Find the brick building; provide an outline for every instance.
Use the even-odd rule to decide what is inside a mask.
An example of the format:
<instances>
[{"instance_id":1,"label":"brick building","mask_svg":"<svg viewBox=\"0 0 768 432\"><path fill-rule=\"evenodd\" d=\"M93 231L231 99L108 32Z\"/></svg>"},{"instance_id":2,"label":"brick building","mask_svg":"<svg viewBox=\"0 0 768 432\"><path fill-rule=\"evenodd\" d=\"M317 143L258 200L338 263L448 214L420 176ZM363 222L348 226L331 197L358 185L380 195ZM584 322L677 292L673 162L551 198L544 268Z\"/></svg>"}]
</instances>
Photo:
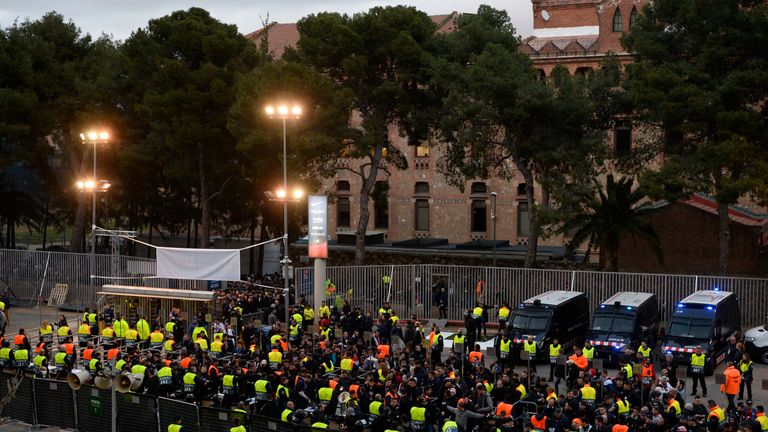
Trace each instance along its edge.
<instances>
[{"instance_id":1,"label":"brick building","mask_svg":"<svg viewBox=\"0 0 768 432\"><path fill-rule=\"evenodd\" d=\"M620 271L645 272L665 272L699 274L714 274L717 268L718 252L718 224L717 203L709 196L696 194L687 200L671 204L663 203L659 205L659 212L649 216L648 220L658 234L664 254L664 263L659 263L646 241L633 239L630 235L623 236L620 241L619 256L619 267ZM732 222L729 255L729 274L744 276L767 276L768 267L765 255L768 244L768 214L756 213L742 206L731 206L729 212Z\"/></svg>"}]
</instances>

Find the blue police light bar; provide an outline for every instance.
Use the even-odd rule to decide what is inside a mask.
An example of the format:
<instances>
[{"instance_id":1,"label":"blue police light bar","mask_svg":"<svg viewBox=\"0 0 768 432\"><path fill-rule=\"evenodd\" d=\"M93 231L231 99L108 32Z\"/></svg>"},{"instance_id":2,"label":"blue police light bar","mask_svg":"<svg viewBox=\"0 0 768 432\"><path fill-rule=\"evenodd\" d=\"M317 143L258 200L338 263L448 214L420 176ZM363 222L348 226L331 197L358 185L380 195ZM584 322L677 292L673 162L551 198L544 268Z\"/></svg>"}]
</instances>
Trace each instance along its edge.
<instances>
[{"instance_id":1,"label":"blue police light bar","mask_svg":"<svg viewBox=\"0 0 768 432\"><path fill-rule=\"evenodd\" d=\"M625 308L628 310L632 310L632 308L633 307L629 306Z\"/></svg>"},{"instance_id":2,"label":"blue police light bar","mask_svg":"<svg viewBox=\"0 0 768 432\"><path fill-rule=\"evenodd\" d=\"M707 306L706 308L709 310L713 310L714 309L713 306Z\"/></svg>"},{"instance_id":3,"label":"blue police light bar","mask_svg":"<svg viewBox=\"0 0 768 432\"><path fill-rule=\"evenodd\" d=\"M678 303L677 306L679 308L683 308L684 306L684 304L682 303Z\"/></svg>"},{"instance_id":4,"label":"blue police light bar","mask_svg":"<svg viewBox=\"0 0 768 432\"><path fill-rule=\"evenodd\" d=\"M720 287L718 286L716 286L712 289L715 291L720 291Z\"/></svg>"},{"instance_id":5,"label":"blue police light bar","mask_svg":"<svg viewBox=\"0 0 768 432\"><path fill-rule=\"evenodd\" d=\"M605 308L605 305L600 305L600 308L603 309Z\"/></svg>"}]
</instances>

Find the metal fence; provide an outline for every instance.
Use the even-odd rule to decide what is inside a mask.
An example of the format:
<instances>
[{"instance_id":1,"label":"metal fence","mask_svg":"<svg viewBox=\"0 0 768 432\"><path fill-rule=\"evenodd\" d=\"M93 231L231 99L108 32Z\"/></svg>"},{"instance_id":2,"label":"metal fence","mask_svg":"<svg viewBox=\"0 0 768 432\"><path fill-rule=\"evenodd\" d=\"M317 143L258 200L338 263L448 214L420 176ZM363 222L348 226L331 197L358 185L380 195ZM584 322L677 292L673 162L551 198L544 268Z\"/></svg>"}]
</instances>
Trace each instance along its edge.
<instances>
[{"instance_id":1,"label":"metal fence","mask_svg":"<svg viewBox=\"0 0 768 432\"><path fill-rule=\"evenodd\" d=\"M513 306L531 297L549 290L572 290L586 293L593 309L613 294L622 291L652 292L658 296L663 321L671 314L677 302L697 290L717 289L734 292L740 299L743 328L764 324L768 313L768 279L685 275L676 275L506 268L435 265L399 265L395 266L366 266L328 267L326 277L336 288L335 295L325 296L328 304L340 304L344 299L368 312L374 312L387 300L399 317L439 318L437 295L444 289L447 302L447 320L461 320L465 310L473 307L478 300L497 307L504 303ZM314 269L310 267L295 268L295 279L297 294L304 297L311 305L314 275ZM497 320L495 310L488 315L491 321ZM385 285L385 275L390 277L390 283Z\"/></svg>"},{"instance_id":2,"label":"metal fence","mask_svg":"<svg viewBox=\"0 0 768 432\"><path fill-rule=\"evenodd\" d=\"M141 286L188 289L199 289L207 287L207 282L158 278L141 279L156 274L156 260L128 256L94 255L83 253L75 253L0 249L0 290L7 291L10 299L17 303L35 304L40 297L43 302L47 300L51 292L57 284L68 284L68 293L65 303L75 308L96 304L99 287L107 283L118 283ZM109 279L105 277L126 278L124 279ZM92 279L91 274L99 277Z\"/></svg>"},{"instance_id":3,"label":"metal fence","mask_svg":"<svg viewBox=\"0 0 768 432\"><path fill-rule=\"evenodd\" d=\"M24 377L21 381L13 398L0 408L0 415L30 424L78 430L82 432L102 432L112 430L112 398L115 397L116 431L151 431L164 432L177 417L181 417L184 430L212 432L225 431L231 428L236 417L251 431L278 431L291 432L304 431L308 432L312 429L306 424L288 424L276 419L253 415L249 417L243 413L209 407L203 407L177 400L134 393L117 393L87 385L82 386L76 392L64 381ZM16 377L0 371L0 401L8 395L10 381Z\"/></svg>"}]
</instances>

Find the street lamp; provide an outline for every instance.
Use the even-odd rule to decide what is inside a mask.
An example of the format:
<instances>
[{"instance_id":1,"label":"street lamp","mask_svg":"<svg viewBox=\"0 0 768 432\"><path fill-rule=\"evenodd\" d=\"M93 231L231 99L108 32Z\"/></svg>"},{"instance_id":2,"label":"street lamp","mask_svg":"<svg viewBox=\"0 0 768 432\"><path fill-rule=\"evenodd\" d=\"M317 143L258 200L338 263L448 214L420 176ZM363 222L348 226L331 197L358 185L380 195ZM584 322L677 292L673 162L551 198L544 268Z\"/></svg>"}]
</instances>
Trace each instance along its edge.
<instances>
[{"instance_id":1,"label":"street lamp","mask_svg":"<svg viewBox=\"0 0 768 432\"><path fill-rule=\"evenodd\" d=\"M91 130L80 134L81 139L84 144L93 146L93 166L92 179L97 179L97 165L96 150L98 144L105 144L109 141L110 135L109 131L99 130ZM95 184L92 180L91 186L86 188L92 192L92 232L95 232L96 224L96 191ZM95 257L96 249L96 240L95 235L92 241L92 253Z\"/></svg>"},{"instance_id":2,"label":"street lamp","mask_svg":"<svg viewBox=\"0 0 768 432\"><path fill-rule=\"evenodd\" d=\"M491 192L492 202L492 213L491 217L493 224L493 233L492 256L492 266L496 268L496 250L497 244L496 240L497 212L496 202L497 196L497 192Z\"/></svg>"},{"instance_id":3,"label":"street lamp","mask_svg":"<svg viewBox=\"0 0 768 432\"><path fill-rule=\"evenodd\" d=\"M265 106L265 112L269 118L282 120L283 138L283 180L282 195L284 223L284 252L283 267L284 285L286 324L286 329L290 323L289 303L289 276L288 272L290 261L288 247L288 200L286 199L288 190L287 171L287 142L286 121L289 119L297 119L301 117L302 109L298 104L291 107L285 104L281 104L277 106L269 105ZM281 191L277 191L278 198L280 198Z\"/></svg>"}]
</instances>

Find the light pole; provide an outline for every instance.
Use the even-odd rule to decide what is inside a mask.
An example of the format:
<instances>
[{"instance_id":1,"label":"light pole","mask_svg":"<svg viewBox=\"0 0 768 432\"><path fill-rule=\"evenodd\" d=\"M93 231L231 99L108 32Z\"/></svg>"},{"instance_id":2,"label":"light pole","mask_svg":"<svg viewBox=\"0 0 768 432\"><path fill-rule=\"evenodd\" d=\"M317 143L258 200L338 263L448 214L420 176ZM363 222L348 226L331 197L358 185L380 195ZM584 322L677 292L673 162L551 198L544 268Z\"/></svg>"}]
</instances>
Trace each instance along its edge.
<instances>
[{"instance_id":1,"label":"light pole","mask_svg":"<svg viewBox=\"0 0 768 432\"><path fill-rule=\"evenodd\" d=\"M109 139L109 132L105 131L89 131L80 134L82 142L87 145L90 144L93 146L93 168L91 180L90 190L92 193L92 233L93 237L92 242L92 253L95 261L96 247L96 239L95 235L96 221L96 194L97 190L95 182L97 178L97 160L96 153L98 144L106 144ZM77 186L82 189L80 185Z\"/></svg>"},{"instance_id":2,"label":"light pole","mask_svg":"<svg viewBox=\"0 0 768 432\"><path fill-rule=\"evenodd\" d=\"M491 192L492 202L492 216L491 216L493 224L493 233L492 256L492 266L495 267L497 262L496 259L496 237L497 215L497 209L496 205L497 193L495 192Z\"/></svg>"},{"instance_id":3,"label":"light pole","mask_svg":"<svg viewBox=\"0 0 768 432\"><path fill-rule=\"evenodd\" d=\"M93 206L92 213L93 220L92 221L92 250L90 264L91 281L95 281L94 276L95 276L96 262L95 248L96 242L96 193L106 193L111 186L108 180L104 180L96 181L92 179L85 179L76 181L76 186L80 192L91 193L93 197L92 206Z\"/></svg>"},{"instance_id":4,"label":"light pole","mask_svg":"<svg viewBox=\"0 0 768 432\"><path fill-rule=\"evenodd\" d=\"M289 119L297 119L301 117L302 109L300 106L296 105L290 108L286 105L282 104L276 107L269 105L265 107L265 111L269 118L278 119L282 120L283 144L283 179L282 198L279 190L277 196L283 200L284 232L283 244L284 248L283 268L284 284L285 308L286 328L288 328L290 321L289 306L289 291L290 289L288 272L290 263L288 247L288 202L287 195L288 191L287 170L287 134L286 121Z\"/></svg>"}]
</instances>

